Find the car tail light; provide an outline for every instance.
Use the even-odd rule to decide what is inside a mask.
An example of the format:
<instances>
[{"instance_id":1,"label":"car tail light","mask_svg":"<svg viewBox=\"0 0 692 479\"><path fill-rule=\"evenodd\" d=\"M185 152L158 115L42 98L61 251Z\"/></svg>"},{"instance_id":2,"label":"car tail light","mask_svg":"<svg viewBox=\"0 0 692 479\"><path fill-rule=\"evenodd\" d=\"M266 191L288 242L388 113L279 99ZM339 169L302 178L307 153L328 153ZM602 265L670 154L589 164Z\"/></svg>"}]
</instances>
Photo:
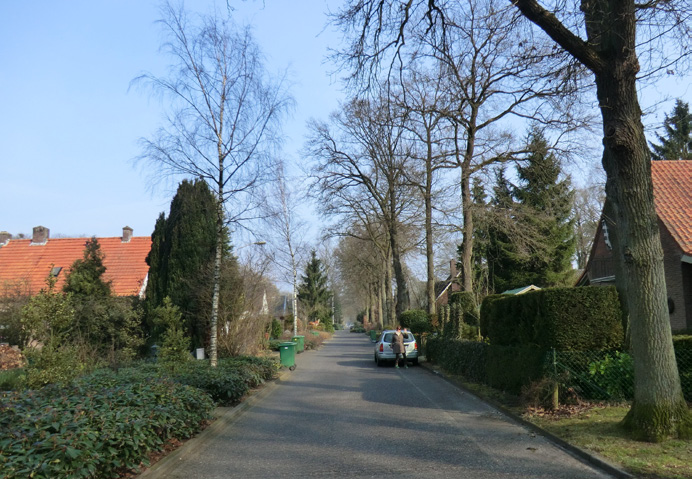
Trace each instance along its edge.
<instances>
[{"instance_id":1,"label":"car tail light","mask_svg":"<svg viewBox=\"0 0 692 479\"><path fill-rule=\"evenodd\" d=\"M414 342L414 349L417 350L418 350L418 347L417 342Z\"/></svg>"},{"instance_id":2,"label":"car tail light","mask_svg":"<svg viewBox=\"0 0 692 479\"><path fill-rule=\"evenodd\" d=\"M379 350L381 352L383 352L384 348L383 350L383 343L380 343Z\"/></svg>"}]
</instances>

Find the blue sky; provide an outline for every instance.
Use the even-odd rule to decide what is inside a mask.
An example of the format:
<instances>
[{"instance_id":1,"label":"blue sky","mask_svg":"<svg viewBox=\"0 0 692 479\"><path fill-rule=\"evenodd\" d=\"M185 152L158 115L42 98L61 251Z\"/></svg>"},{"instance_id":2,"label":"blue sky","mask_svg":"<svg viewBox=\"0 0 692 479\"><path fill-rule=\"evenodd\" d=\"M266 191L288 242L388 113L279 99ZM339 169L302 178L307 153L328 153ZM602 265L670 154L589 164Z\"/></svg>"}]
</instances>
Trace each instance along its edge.
<instances>
[{"instance_id":1,"label":"blue sky","mask_svg":"<svg viewBox=\"0 0 692 479\"><path fill-rule=\"evenodd\" d=\"M3 1L0 7L0 106L0 230L31 235L34 225L49 227L52 236L120 236L123 226L132 226L135 235L150 235L160 211L167 212L173 192L148 188L146 174L133 166L133 160L140 152L138 138L150 136L162 121L161 105L140 88L128 89L131 80L145 71L163 75L168 61L160 52L161 30L155 22L159 17L158 0L72 0L68 1L34 0L30 1ZM295 160L302 145L306 122L310 117L325 118L337 105L341 95L338 80L328 73L334 68L325 63L328 46L339 40L330 29L325 29L329 0L302 0L296 3L283 0L248 1L230 0L238 23L252 23L256 38L267 58L267 70L280 73L288 70L296 105L294 115L286 124L286 155ZM185 1L188 10L207 12L216 4L212 0ZM217 1L217 8L227 8L224 0Z\"/></svg>"},{"instance_id":2,"label":"blue sky","mask_svg":"<svg viewBox=\"0 0 692 479\"><path fill-rule=\"evenodd\" d=\"M159 189L152 192L146 183L146 174L133 166L133 160L140 152L137 139L151 135L163 119L160 105L141 89L128 89L131 80L145 71L162 75L168 62L159 51L161 32L155 22L159 17L158 0L7 0L0 2L0 106L0 231L29 234L36 225L48 226L52 236L120 236L123 226L132 226L135 235L150 235L159 212L167 212L173 192ZM333 66L325 62L328 46L337 47L341 38L325 25L328 8L336 9L340 0L229 0L236 9L236 22L253 24L256 39L266 54L270 73L288 70L296 105L294 116L287 122L285 156L297 163L304 138L306 121L311 117L326 118L341 98L339 79L330 75ZM646 121L659 126L676 96L692 102L692 90L688 79L673 78L643 93L642 103L645 109L666 93L671 96ZM187 0L189 10L207 11L216 4L213 0ZM217 0L216 7L225 8L225 0Z\"/></svg>"}]
</instances>

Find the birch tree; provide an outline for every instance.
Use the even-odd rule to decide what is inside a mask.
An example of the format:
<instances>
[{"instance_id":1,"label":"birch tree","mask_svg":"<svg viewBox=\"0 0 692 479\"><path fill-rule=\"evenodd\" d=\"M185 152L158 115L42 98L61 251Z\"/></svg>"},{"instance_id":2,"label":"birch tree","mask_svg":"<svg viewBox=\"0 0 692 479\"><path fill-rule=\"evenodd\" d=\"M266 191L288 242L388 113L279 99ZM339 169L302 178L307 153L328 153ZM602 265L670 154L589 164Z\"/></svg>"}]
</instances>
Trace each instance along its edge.
<instances>
[{"instance_id":1,"label":"birch tree","mask_svg":"<svg viewBox=\"0 0 692 479\"><path fill-rule=\"evenodd\" d=\"M162 8L161 24L167 39L162 48L171 60L168 74L162 77L147 73L134 80L148 85L169 102L170 110L163 126L150 138L142 140L143 151L141 159L152 165L157 177L175 177L200 178L208 183L216 197L216 226L217 236L213 273L213 289L210 326L210 359L213 367L217 364L217 329L224 230L229 223L244 221L254 204L251 194L262 182L272 146L277 145L280 120L291 103L282 84L272 80L266 74L262 55L248 28L237 28L231 18L212 15L192 17L182 8L166 3Z\"/></svg>"}]
</instances>

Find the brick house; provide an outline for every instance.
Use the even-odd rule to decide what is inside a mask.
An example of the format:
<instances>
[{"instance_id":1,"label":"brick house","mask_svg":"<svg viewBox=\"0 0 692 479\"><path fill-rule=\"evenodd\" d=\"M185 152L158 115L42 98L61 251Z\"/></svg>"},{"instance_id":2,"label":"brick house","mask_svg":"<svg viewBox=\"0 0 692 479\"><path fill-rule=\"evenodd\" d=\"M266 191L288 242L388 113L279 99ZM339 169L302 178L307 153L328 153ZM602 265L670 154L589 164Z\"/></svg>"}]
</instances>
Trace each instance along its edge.
<instances>
[{"instance_id":1,"label":"brick house","mask_svg":"<svg viewBox=\"0 0 692 479\"><path fill-rule=\"evenodd\" d=\"M6 232L0 232L0 295L9 287L19 285L24 293L30 295L38 293L45 285L46 278L51 274L57 278L56 288L61 289L72 264L78 259L82 259L87 238L49 238L49 228L38 226L33 229L32 239L16 239ZM111 290L115 296L136 296L143 297L146 287L149 267L146 262L146 258L151 248L151 240L150 236L134 237L132 228L124 227L122 237L113 237L97 238L104 257L105 274L104 279L111 282Z\"/></svg>"},{"instance_id":2,"label":"brick house","mask_svg":"<svg viewBox=\"0 0 692 479\"><path fill-rule=\"evenodd\" d=\"M440 307L449 303L449 297L452 293L461 291L461 287L460 282L461 272L457 270L457 263L454 259L450 261L450 276L445 280L436 282L435 287L435 301L436 307Z\"/></svg>"},{"instance_id":3,"label":"brick house","mask_svg":"<svg viewBox=\"0 0 692 479\"><path fill-rule=\"evenodd\" d=\"M654 199L664 255L664 266L671 325L673 332L692 328L692 161L652 161L651 170L654 192ZM612 236L616 233L612 221L604 216L599 223L586 268L577 285L609 285L615 283L615 265L612 250Z\"/></svg>"}]
</instances>

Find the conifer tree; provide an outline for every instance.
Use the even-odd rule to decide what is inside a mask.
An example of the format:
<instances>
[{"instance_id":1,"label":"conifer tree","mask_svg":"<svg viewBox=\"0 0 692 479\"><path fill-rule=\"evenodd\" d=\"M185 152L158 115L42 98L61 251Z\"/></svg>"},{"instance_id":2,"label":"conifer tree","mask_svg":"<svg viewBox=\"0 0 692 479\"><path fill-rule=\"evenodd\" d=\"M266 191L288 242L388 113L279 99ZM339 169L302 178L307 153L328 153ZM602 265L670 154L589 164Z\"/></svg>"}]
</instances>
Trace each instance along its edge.
<instances>
[{"instance_id":1,"label":"conifer tree","mask_svg":"<svg viewBox=\"0 0 692 479\"><path fill-rule=\"evenodd\" d=\"M671 116L666 115L663 125L665 136L656 134L660 144L649 142L652 149L651 154L653 160L692 160L692 115L689 110L689 104L677 99Z\"/></svg>"},{"instance_id":2,"label":"conifer tree","mask_svg":"<svg viewBox=\"0 0 692 479\"><path fill-rule=\"evenodd\" d=\"M571 261L575 253L576 243L572 214L573 196L569 179L563 177L559 158L549 151L546 139L539 130L534 129L529 133L528 142L529 153L526 164L517 168L519 184L515 191L515 197L524 210L519 218L524 224L523 228L531 233L535 240L527 258L523 262L522 283L515 286L535 284L541 287L563 285L572 272Z\"/></svg>"},{"instance_id":3,"label":"conifer tree","mask_svg":"<svg viewBox=\"0 0 692 479\"><path fill-rule=\"evenodd\" d=\"M489 288L496 293L501 293L507 289L511 289L516 282L512 275L518 268L516 259L518 255L517 249L510 239L510 224L513 220L512 216L515 205L512 193L513 187L507 178L504 167L501 167L495 170L495 181L492 199L489 204L491 210L487 217L487 243L484 254L486 255Z\"/></svg>"},{"instance_id":4,"label":"conifer tree","mask_svg":"<svg viewBox=\"0 0 692 479\"><path fill-rule=\"evenodd\" d=\"M320 320L321 322L331 324L331 312L330 301L332 294L327 287L327 283L328 279L321 261L314 250L311 253L311 258L305 269L305 273L301 279L301 283L298 288L298 298L309 320L312 321Z\"/></svg>"},{"instance_id":5,"label":"conifer tree","mask_svg":"<svg viewBox=\"0 0 692 479\"><path fill-rule=\"evenodd\" d=\"M208 283L201 279L214 259L216 240L216 201L206 182L199 180L191 181L185 180L180 184L171 204L167 219L162 213L157 222L152 237L152 248L147 258L150 270L146 293L148 311L152 311L156 308L162 306L165 297L169 297L172 304L179 308L183 318L185 332L191 338L193 347L203 347L208 333L205 317L201 309L199 285Z\"/></svg>"},{"instance_id":6,"label":"conifer tree","mask_svg":"<svg viewBox=\"0 0 692 479\"><path fill-rule=\"evenodd\" d=\"M104 256L99 244L97 238L93 237L87 240L83 254L83 258L75 261L67 275L63 289L64 292L83 297L106 297L111 295L111 283L102 279L106 269L103 263Z\"/></svg>"}]
</instances>

